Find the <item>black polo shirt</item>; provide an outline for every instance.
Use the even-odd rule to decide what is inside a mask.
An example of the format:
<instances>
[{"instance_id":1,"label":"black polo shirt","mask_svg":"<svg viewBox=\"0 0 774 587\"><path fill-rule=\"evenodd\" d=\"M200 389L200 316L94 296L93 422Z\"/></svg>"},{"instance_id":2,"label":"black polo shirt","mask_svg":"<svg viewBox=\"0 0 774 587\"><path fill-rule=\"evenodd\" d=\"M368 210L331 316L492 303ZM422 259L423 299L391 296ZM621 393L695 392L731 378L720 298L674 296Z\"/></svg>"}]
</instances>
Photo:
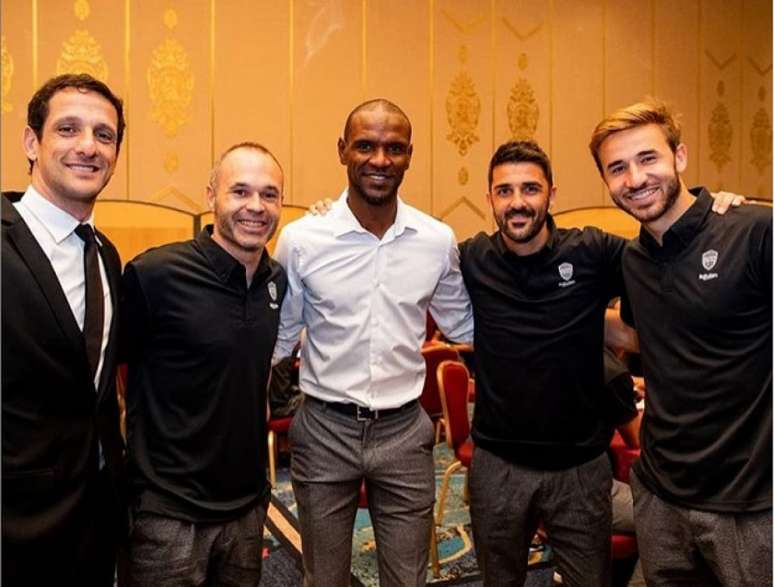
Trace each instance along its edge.
<instances>
[{"instance_id":1,"label":"black polo shirt","mask_svg":"<svg viewBox=\"0 0 774 587\"><path fill-rule=\"evenodd\" d=\"M664 499L690 508L721 512L741 512L771 508L772 444L772 209L749 204L720 215L711 213L712 199L706 189L691 190L698 199L664 235L662 247L645 229L626 249L623 262L628 300L623 309L623 318L638 329L647 388L646 406L642 430L642 457L634 470L647 488Z\"/></svg>"},{"instance_id":2,"label":"black polo shirt","mask_svg":"<svg viewBox=\"0 0 774 587\"><path fill-rule=\"evenodd\" d=\"M285 271L265 252L248 289L245 268L212 239L210 225L191 241L168 245L145 252L126 266L123 282L123 350L129 364L127 395L127 423L130 484L138 511L146 511L195 522L226 521L233 519L268 495L265 476L266 418L266 388L286 284Z\"/></svg>"},{"instance_id":3,"label":"black polo shirt","mask_svg":"<svg viewBox=\"0 0 774 587\"><path fill-rule=\"evenodd\" d=\"M551 234L545 248L532 255L519 257L508 250L499 232L492 235L479 234L461 245L461 270L473 304L475 320L474 342L477 365L477 392L472 435L476 444L512 462L543 469L561 469L581 464L603 453L609 445L614 427L622 418L617 409L620 403L611 397L605 386L603 371L604 314L608 301L622 291L620 259L626 241L591 227L583 229L557 229L550 215L547 220Z\"/></svg>"}]
</instances>

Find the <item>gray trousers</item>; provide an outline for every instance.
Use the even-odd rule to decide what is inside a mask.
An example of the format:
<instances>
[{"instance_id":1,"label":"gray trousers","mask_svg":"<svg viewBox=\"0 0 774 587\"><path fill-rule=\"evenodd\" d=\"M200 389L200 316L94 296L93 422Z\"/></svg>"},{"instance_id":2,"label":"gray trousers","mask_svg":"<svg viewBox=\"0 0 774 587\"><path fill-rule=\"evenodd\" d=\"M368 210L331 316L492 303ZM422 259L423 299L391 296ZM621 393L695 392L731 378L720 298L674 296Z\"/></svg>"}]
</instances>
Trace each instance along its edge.
<instances>
[{"instance_id":1,"label":"gray trousers","mask_svg":"<svg viewBox=\"0 0 774 587\"><path fill-rule=\"evenodd\" d=\"M307 398L295 415L289 432L292 482L298 508L303 554L305 587L343 587L349 585L353 529L362 479L366 481L370 514L375 535L380 585L400 587L421 586L426 582L430 535L435 494L434 466L432 453L434 430L430 419L417 403L399 413L375 420L358 421Z\"/></svg>"},{"instance_id":2,"label":"gray trousers","mask_svg":"<svg viewBox=\"0 0 774 587\"><path fill-rule=\"evenodd\" d=\"M540 521L544 523L555 557L557 567L566 585L582 587L607 587L610 583L611 487L612 474L608 458L604 453L590 462L564 470L538 470L511 463L477 446L474 451L470 473L470 509L476 550L485 586L522 586L526 578L529 545Z\"/></svg>"},{"instance_id":3,"label":"gray trousers","mask_svg":"<svg viewBox=\"0 0 774 587\"><path fill-rule=\"evenodd\" d=\"M651 586L708 586L747 587L772 585L772 510L740 514L707 512L678 506L664 501L644 487L632 470L630 480L634 501L634 513L639 552L647 584Z\"/></svg>"},{"instance_id":4,"label":"gray trousers","mask_svg":"<svg viewBox=\"0 0 774 587\"><path fill-rule=\"evenodd\" d=\"M141 513L136 517L130 536L129 566L130 584L136 587L258 586L261 575L263 531L267 508L262 503L230 522L198 524L149 513Z\"/></svg>"},{"instance_id":5,"label":"gray trousers","mask_svg":"<svg viewBox=\"0 0 774 587\"><path fill-rule=\"evenodd\" d=\"M626 483L613 479L611 495L612 501L612 533L631 534L635 533L633 505L633 500L630 486ZM646 585L643 574L641 562L638 558L633 569L632 574L627 584L627 587L643 587Z\"/></svg>"}]
</instances>

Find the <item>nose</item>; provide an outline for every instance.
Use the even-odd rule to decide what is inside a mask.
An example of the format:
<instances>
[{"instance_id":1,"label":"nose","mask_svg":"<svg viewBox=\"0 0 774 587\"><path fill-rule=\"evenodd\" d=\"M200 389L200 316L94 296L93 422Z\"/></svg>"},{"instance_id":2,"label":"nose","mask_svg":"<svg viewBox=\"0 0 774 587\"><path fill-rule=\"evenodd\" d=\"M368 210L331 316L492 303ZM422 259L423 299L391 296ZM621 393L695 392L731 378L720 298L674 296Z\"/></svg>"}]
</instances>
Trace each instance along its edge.
<instances>
[{"instance_id":1,"label":"nose","mask_svg":"<svg viewBox=\"0 0 774 587\"><path fill-rule=\"evenodd\" d=\"M524 201L521 189L517 188L513 190L513 192L509 202L509 208L518 210L524 208Z\"/></svg>"},{"instance_id":2,"label":"nose","mask_svg":"<svg viewBox=\"0 0 774 587\"><path fill-rule=\"evenodd\" d=\"M628 167L626 174L626 186L632 188L638 187L644 184L646 179L646 175L641 168L637 163L631 163Z\"/></svg>"},{"instance_id":3,"label":"nose","mask_svg":"<svg viewBox=\"0 0 774 587\"><path fill-rule=\"evenodd\" d=\"M248 200L246 206L248 210L258 213L262 212L265 208L265 204L259 192L254 192Z\"/></svg>"},{"instance_id":4,"label":"nose","mask_svg":"<svg viewBox=\"0 0 774 587\"><path fill-rule=\"evenodd\" d=\"M368 162L373 166L378 167L386 167L391 164L391 160L388 154L384 148L376 148Z\"/></svg>"},{"instance_id":5,"label":"nose","mask_svg":"<svg viewBox=\"0 0 774 587\"><path fill-rule=\"evenodd\" d=\"M86 129L81 133L79 134L78 141L76 148L78 153L88 157L93 156L96 152L96 140L93 131L90 129Z\"/></svg>"}]
</instances>

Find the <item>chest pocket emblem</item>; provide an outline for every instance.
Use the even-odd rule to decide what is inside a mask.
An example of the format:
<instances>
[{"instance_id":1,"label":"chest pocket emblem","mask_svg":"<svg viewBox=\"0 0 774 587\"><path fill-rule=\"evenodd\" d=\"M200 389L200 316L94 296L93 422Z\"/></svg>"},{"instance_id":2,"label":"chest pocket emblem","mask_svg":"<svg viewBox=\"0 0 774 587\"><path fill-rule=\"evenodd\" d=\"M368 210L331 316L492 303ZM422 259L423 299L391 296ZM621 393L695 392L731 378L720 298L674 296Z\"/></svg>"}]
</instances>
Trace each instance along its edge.
<instances>
[{"instance_id":1,"label":"chest pocket emblem","mask_svg":"<svg viewBox=\"0 0 774 587\"><path fill-rule=\"evenodd\" d=\"M558 270L560 275L564 281L568 281L572 278L573 274L573 264L566 262L559 265Z\"/></svg>"},{"instance_id":2,"label":"chest pocket emblem","mask_svg":"<svg viewBox=\"0 0 774 587\"><path fill-rule=\"evenodd\" d=\"M278 309L278 304L276 303L277 297L277 287L274 281L270 281L267 285L268 292L270 297L272 301L268 306L272 309Z\"/></svg>"},{"instance_id":3,"label":"chest pocket emblem","mask_svg":"<svg viewBox=\"0 0 774 587\"><path fill-rule=\"evenodd\" d=\"M718 251L710 249L706 251L702 254L702 265L704 269L708 271L714 268L717 262L718 258Z\"/></svg>"}]
</instances>

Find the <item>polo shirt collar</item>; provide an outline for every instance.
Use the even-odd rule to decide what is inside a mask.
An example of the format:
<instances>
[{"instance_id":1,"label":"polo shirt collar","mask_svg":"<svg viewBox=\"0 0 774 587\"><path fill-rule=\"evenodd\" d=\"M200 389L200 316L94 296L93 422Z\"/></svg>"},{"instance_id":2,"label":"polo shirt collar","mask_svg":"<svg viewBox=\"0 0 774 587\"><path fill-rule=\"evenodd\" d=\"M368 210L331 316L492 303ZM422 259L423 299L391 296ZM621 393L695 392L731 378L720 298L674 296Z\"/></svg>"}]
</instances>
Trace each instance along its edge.
<instances>
[{"instance_id":1,"label":"polo shirt collar","mask_svg":"<svg viewBox=\"0 0 774 587\"><path fill-rule=\"evenodd\" d=\"M345 189L340 196L334 203L332 208L329 214L332 218L334 227L333 231L335 238L351 232L367 233L368 232L359 222L350 208L347 203L348 193L348 189ZM388 231L392 231L395 237L399 236L407 229L417 230L418 228L416 221L409 208L398 195L397 200L397 208L395 220L392 226Z\"/></svg>"},{"instance_id":2,"label":"polo shirt collar","mask_svg":"<svg viewBox=\"0 0 774 587\"><path fill-rule=\"evenodd\" d=\"M550 213L546 213L546 225L549 231L548 238L543 248L536 252L530 255L522 256L517 255L507 247L501 232L498 230L495 234L495 245L499 253L505 257L514 261L535 260L540 260L551 255L556 247L557 243L557 230L554 219Z\"/></svg>"},{"instance_id":3,"label":"polo shirt collar","mask_svg":"<svg viewBox=\"0 0 774 587\"><path fill-rule=\"evenodd\" d=\"M72 234L75 229L81 224L89 224L94 230L93 211L85 221L81 222L67 212L58 207L40 194L33 186L29 185L21 200L21 202L49 234L54 242L59 245ZM98 244L102 244L97 235Z\"/></svg>"},{"instance_id":4,"label":"polo shirt collar","mask_svg":"<svg viewBox=\"0 0 774 587\"><path fill-rule=\"evenodd\" d=\"M200 233L196 236L196 241L212 267L220 281L227 284L231 278L234 271L239 271L239 275L243 280L246 273L244 266L235 258L216 242L212 237L213 225L210 224L204 227ZM262 256L253 278L253 284L260 280L261 275L271 268L268 266L269 260L268 251L264 248Z\"/></svg>"},{"instance_id":5,"label":"polo shirt collar","mask_svg":"<svg viewBox=\"0 0 774 587\"><path fill-rule=\"evenodd\" d=\"M657 241L643 226L640 231L639 240L649 253L656 255L673 254L686 248L691 242L711 212L713 201L711 194L704 187L698 187L688 190L696 197L695 201L683 214L663 235L663 247Z\"/></svg>"}]
</instances>

